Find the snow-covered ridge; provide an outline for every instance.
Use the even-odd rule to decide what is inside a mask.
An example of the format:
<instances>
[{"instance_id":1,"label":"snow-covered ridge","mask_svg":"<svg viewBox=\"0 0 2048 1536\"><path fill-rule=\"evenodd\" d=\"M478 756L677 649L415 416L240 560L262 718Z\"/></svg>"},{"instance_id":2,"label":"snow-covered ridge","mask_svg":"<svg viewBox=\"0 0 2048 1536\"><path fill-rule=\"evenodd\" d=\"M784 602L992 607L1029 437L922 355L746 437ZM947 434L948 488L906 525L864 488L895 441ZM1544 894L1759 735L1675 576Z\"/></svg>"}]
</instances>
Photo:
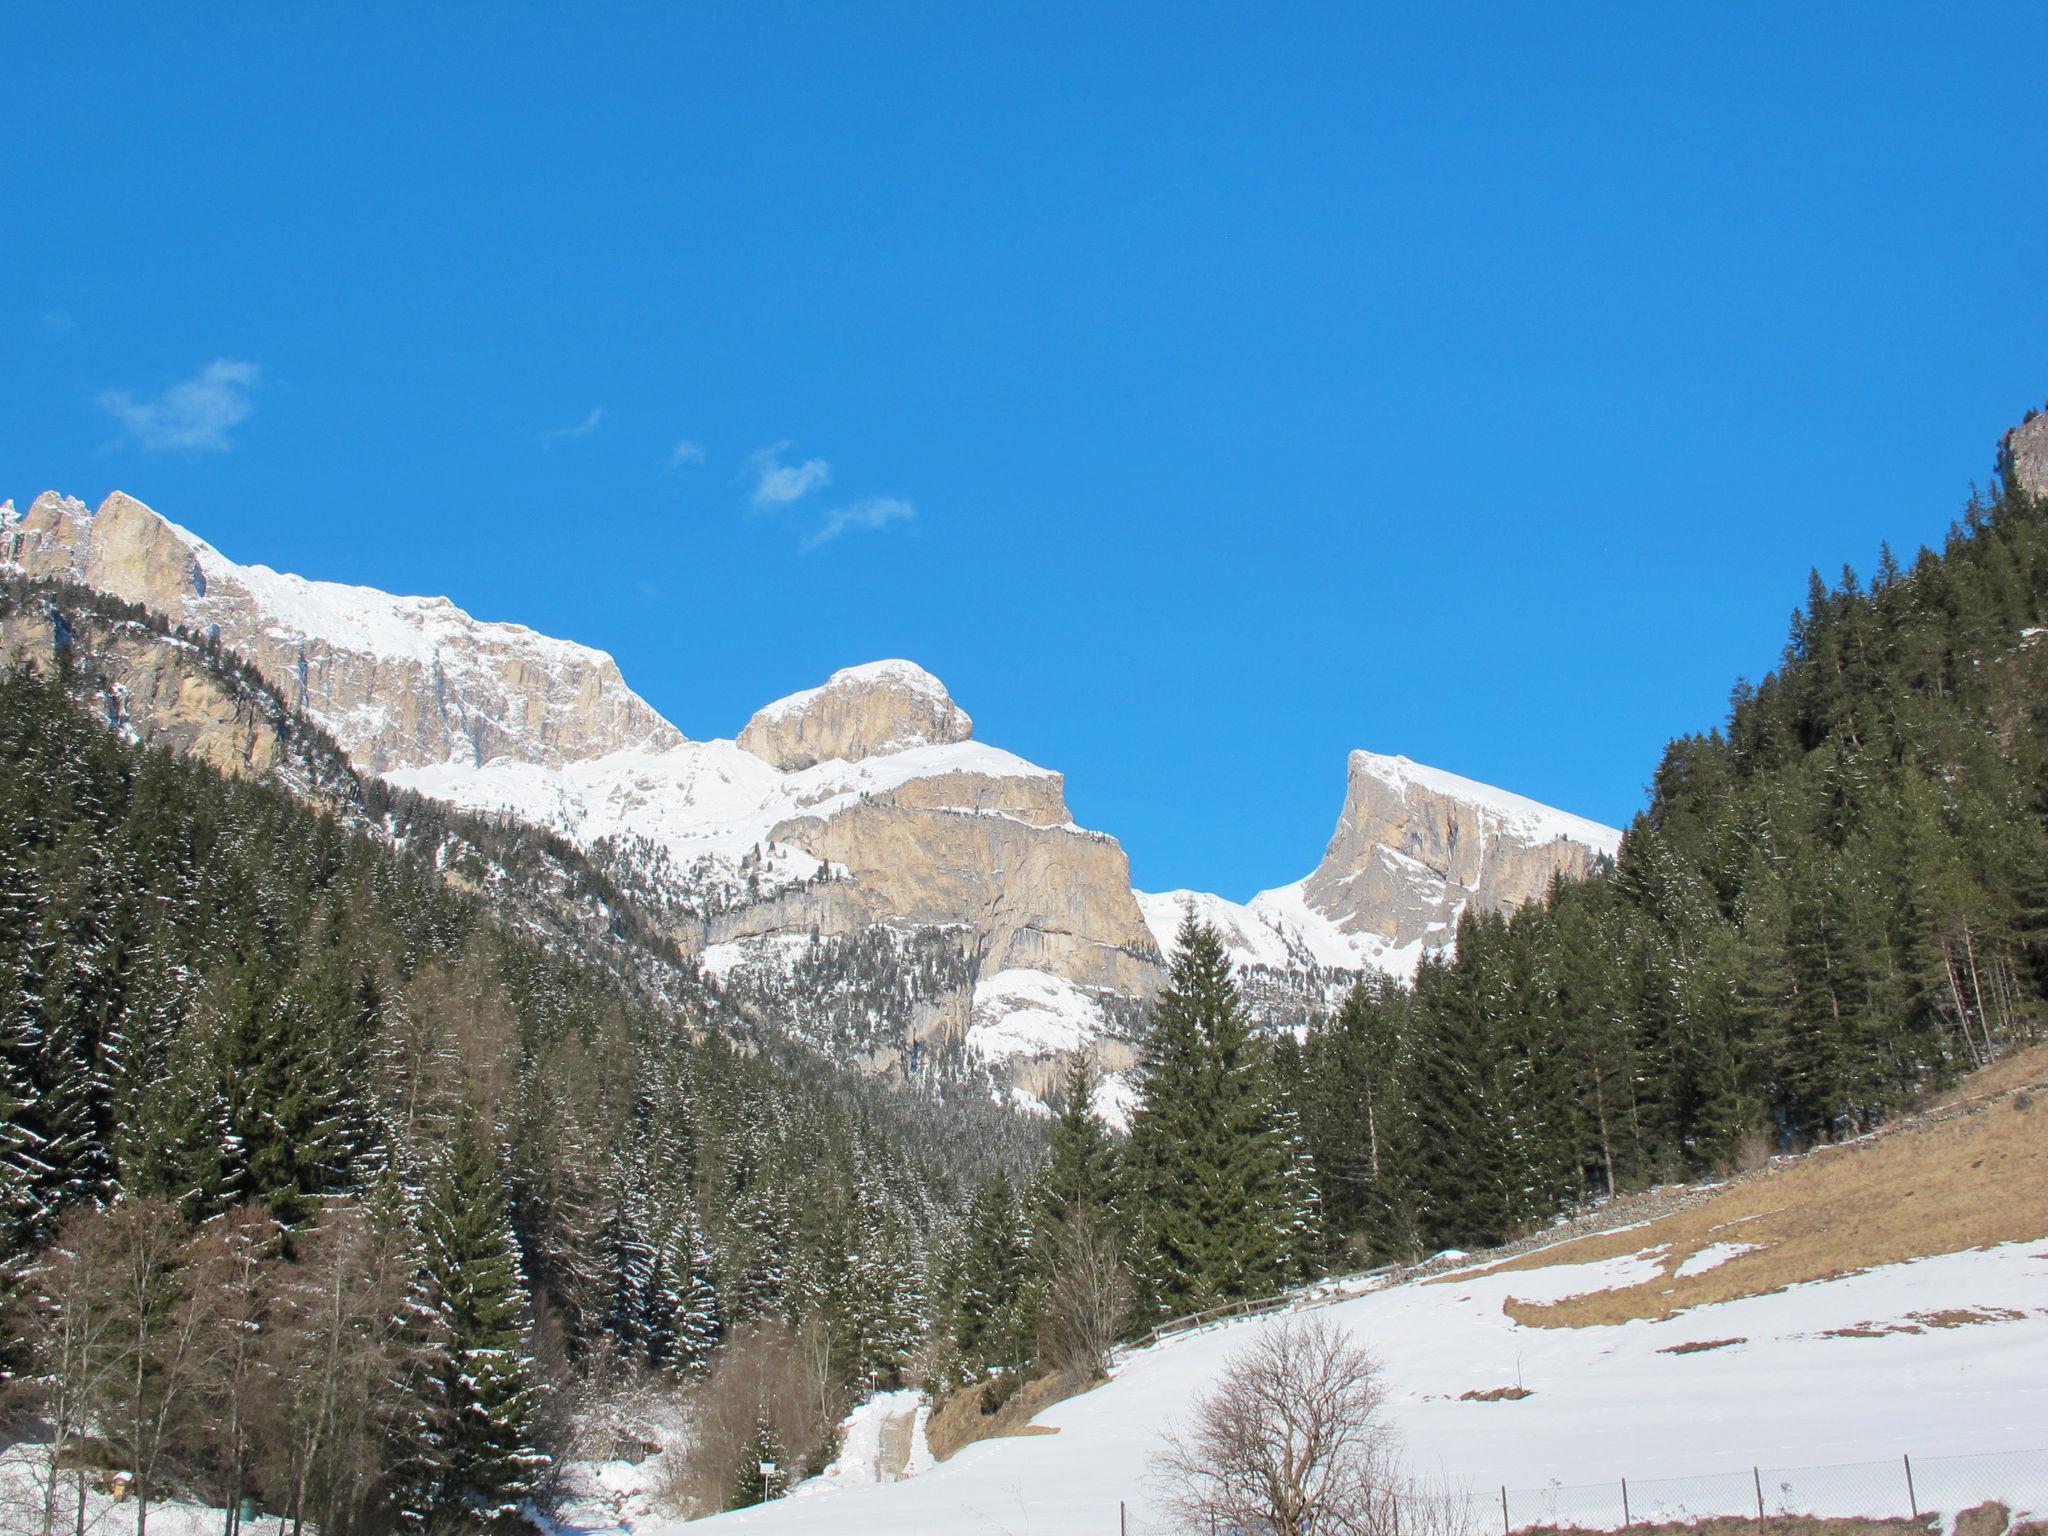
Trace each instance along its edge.
<instances>
[{"instance_id":1,"label":"snow-covered ridge","mask_svg":"<svg viewBox=\"0 0 2048 1536\"><path fill-rule=\"evenodd\" d=\"M1003 779L1058 779L1058 775L999 748L976 742L921 746L852 763L836 759L785 774L728 739L689 741L664 752L627 751L556 767L501 758L478 767L457 763L436 764L387 774L392 783L471 811L503 813L559 833L584 846L612 837L642 837L685 864L703 858L733 860L770 845L773 828L796 817L827 818L868 798L883 796L917 780L945 781L955 775ZM964 804L954 808L962 814L980 814L976 807ZM809 859L804 878L818 871L818 860Z\"/></svg>"},{"instance_id":2,"label":"snow-covered ridge","mask_svg":"<svg viewBox=\"0 0 2048 1536\"><path fill-rule=\"evenodd\" d=\"M598 648L541 634L521 624L478 620L445 597L397 596L369 587L319 581L229 559L207 541L118 490L96 510L47 492L24 513L0 508L0 562L34 576L72 580L152 610L197 632L217 635L224 646L257 667L287 699L330 732L361 769L373 772L445 760L478 762L505 755L555 763L631 748L664 748L684 738L627 685L612 658Z\"/></svg>"},{"instance_id":3,"label":"snow-covered ridge","mask_svg":"<svg viewBox=\"0 0 2048 1536\"><path fill-rule=\"evenodd\" d=\"M957 708L944 684L934 675L914 662L901 659L884 659L836 670L823 685L798 691L763 706L757 713L757 718L773 720L800 713L812 707L828 692L869 684L884 683L924 697L932 702Z\"/></svg>"},{"instance_id":4,"label":"snow-covered ridge","mask_svg":"<svg viewBox=\"0 0 2048 1536\"><path fill-rule=\"evenodd\" d=\"M1405 795L1410 786L1480 809L1496 819L1502 832L1532 844L1562 839L1583 844L1608 858L1617 854L1622 835L1620 830L1557 809L1528 798L1444 770L1417 763L1407 757L1356 750L1348 758L1352 770L1378 779Z\"/></svg>"}]
</instances>

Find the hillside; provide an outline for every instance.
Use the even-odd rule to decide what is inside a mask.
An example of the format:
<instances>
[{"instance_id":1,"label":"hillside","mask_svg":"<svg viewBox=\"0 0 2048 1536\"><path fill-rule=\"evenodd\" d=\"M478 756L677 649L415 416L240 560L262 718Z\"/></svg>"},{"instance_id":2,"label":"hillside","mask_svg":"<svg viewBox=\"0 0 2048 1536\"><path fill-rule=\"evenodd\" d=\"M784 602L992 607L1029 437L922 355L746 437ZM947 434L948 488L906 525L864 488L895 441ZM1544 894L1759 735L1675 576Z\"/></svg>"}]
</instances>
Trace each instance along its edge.
<instances>
[{"instance_id":1,"label":"hillside","mask_svg":"<svg viewBox=\"0 0 2048 1536\"><path fill-rule=\"evenodd\" d=\"M1614 1226L1491 1263L1482 1256L1416 1279L1333 1282L1303 1292L1298 1307L1324 1308L1379 1356L1392 1388L1386 1416L1400 1433L1407 1469L1446 1492L1470 1491L1477 1527L1499 1519L1499 1488L1508 1487L1517 1525L1544 1520L1620 1526L1619 1478L1630 1479L1636 1519L1752 1510L1749 1467L1762 1466L1769 1506L1829 1514L1904 1515L1905 1483L1870 1473L1813 1477L1798 1470L1914 1457L1925 1509L1957 1510L1997 1496L2048 1512L2048 1389L2036 1367L2048 1340L2048 1053L2040 1049L1963 1088L1964 1105L1906 1121L1888 1134L1780 1164L1732 1187L1663 1192L1615 1207ZM843 1479L710 1522L707 1531L878 1533L1113 1530L1122 1500L1137 1534L1162 1530L1143 1470L1158 1437L1264 1320L1221 1324L1129 1352L1109 1383L1037 1415L1042 1434L980 1442L908 1481L868 1487ZM636 1534L672 1529L657 1519L633 1525ZM1985 1454L2033 1451L2034 1461Z\"/></svg>"}]
</instances>

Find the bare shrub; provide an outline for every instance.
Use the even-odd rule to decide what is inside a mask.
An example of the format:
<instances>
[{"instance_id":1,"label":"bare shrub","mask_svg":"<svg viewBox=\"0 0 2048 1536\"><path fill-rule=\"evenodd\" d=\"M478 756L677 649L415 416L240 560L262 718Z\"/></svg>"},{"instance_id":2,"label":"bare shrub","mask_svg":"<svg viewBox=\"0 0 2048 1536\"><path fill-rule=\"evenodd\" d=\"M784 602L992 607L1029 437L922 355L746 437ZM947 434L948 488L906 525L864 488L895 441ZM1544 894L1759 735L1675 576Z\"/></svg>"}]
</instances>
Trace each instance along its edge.
<instances>
[{"instance_id":1,"label":"bare shrub","mask_svg":"<svg viewBox=\"0 0 2048 1536\"><path fill-rule=\"evenodd\" d=\"M1080 1213L1056 1229L1044 1324L1048 1357L1060 1371L1082 1382L1092 1381L1104 1373L1114 1346L1130 1314L1132 1299L1127 1267L1120 1243L1097 1215Z\"/></svg>"},{"instance_id":2,"label":"bare shrub","mask_svg":"<svg viewBox=\"0 0 2048 1536\"><path fill-rule=\"evenodd\" d=\"M765 1491L772 1497L811 1469L828 1443L837 1416L825 1354L778 1323L763 1322L734 1332L715 1356L711 1374L696 1393L689 1442L680 1455L670 1452L662 1494L667 1502L698 1515L728 1508L745 1496L752 1469L765 1460L778 1468Z\"/></svg>"},{"instance_id":3,"label":"bare shrub","mask_svg":"<svg viewBox=\"0 0 2048 1536\"><path fill-rule=\"evenodd\" d=\"M1153 1479L1177 1528L1192 1532L1234 1528L1282 1536L1383 1536L1391 1530L1397 1473L1393 1431L1380 1421L1385 1392L1376 1360L1326 1318L1306 1315L1266 1327L1228 1361L1215 1386L1196 1400L1191 1421L1170 1431L1152 1461Z\"/></svg>"}]
</instances>

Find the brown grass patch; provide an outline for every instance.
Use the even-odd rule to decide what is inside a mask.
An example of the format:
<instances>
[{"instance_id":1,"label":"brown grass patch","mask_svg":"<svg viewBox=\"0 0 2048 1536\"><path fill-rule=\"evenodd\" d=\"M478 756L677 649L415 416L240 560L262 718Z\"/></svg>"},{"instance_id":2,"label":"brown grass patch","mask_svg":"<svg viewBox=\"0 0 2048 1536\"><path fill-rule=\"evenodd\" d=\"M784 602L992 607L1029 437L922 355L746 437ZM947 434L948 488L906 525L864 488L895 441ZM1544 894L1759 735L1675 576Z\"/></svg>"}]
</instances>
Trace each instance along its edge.
<instances>
[{"instance_id":1,"label":"brown grass patch","mask_svg":"<svg viewBox=\"0 0 2048 1536\"><path fill-rule=\"evenodd\" d=\"M1617 1258L1665 1246L1663 1273L1639 1285L1540 1304L1509 1298L1504 1309L1519 1324L1539 1326L1593 1326L1671 1317L1690 1308L1768 1292L1917 1257L2048 1236L2048 1093L2014 1088L1994 1098L1903 1123L1881 1135L1818 1151L1640 1228L1574 1239L1490 1266L1479 1273L1509 1272ZM2048 1047L1995 1064L1973 1081L2037 1084L2048 1063ZM1719 1241L1757 1245L1711 1269L1681 1278L1676 1272L1689 1256Z\"/></svg>"},{"instance_id":2,"label":"brown grass patch","mask_svg":"<svg viewBox=\"0 0 2048 1536\"><path fill-rule=\"evenodd\" d=\"M1533 1395L1533 1390L1520 1386L1479 1390L1469 1390L1459 1395L1459 1401L1487 1402L1518 1401Z\"/></svg>"},{"instance_id":3,"label":"brown grass patch","mask_svg":"<svg viewBox=\"0 0 2048 1536\"><path fill-rule=\"evenodd\" d=\"M1058 1433L1057 1427L1030 1424L1035 1414L1096 1384L1056 1372L1022 1384L994 1414L981 1413L981 1387L977 1383L954 1393L935 1407L926 1425L926 1439L935 1460L944 1461L968 1444L988 1438Z\"/></svg>"},{"instance_id":4,"label":"brown grass patch","mask_svg":"<svg viewBox=\"0 0 2048 1536\"><path fill-rule=\"evenodd\" d=\"M1658 1352L1679 1355L1683 1355L1714 1350L1748 1342L1747 1337L1732 1337L1716 1340L1690 1341L1661 1348Z\"/></svg>"},{"instance_id":5,"label":"brown grass patch","mask_svg":"<svg viewBox=\"0 0 2048 1536\"><path fill-rule=\"evenodd\" d=\"M1975 1507L1956 1513L1954 1529L1955 1536L2004 1536L2010 1524L2010 1511L2002 1502L1988 1501Z\"/></svg>"},{"instance_id":6,"label":"brown grass patch","mask_svg":"<svg viewBox=\"0 0 2048 1536\"><path fill-rule=\"evenodd\" d=\"M1637 1522L1629 1527L1629 1536L1928 1536L1939 1528L1939 1516L1929 1515L1920 1520L1859 1518L1823 1518L1803 1516L1781 1516L1766 1518L1716 1517L1685 1524L1672 1523L1656 1524ZM1541 1530L1543 1536L1597 1536L1594 1532L1574 1527L1529 1527L1524 1530Z\"/></svg>"},{"instance_id":7,"label":"brown grass patch","mask_svg":"<svg viewBox=\"0 0 2048 1536\"><path fill-rule=\"evenodd\" d=\"M2027 1313L2016 1309L1994 1308L1965 1308L1911 1313L1903 1320L1887 1323L1863 1322L1825 1331L1823 1337L1875 1338L1895 1334L1919 1334L1931 1329L1940 1330L1982 1324L2023 1320Z\"/></svg>"}]
</instances>

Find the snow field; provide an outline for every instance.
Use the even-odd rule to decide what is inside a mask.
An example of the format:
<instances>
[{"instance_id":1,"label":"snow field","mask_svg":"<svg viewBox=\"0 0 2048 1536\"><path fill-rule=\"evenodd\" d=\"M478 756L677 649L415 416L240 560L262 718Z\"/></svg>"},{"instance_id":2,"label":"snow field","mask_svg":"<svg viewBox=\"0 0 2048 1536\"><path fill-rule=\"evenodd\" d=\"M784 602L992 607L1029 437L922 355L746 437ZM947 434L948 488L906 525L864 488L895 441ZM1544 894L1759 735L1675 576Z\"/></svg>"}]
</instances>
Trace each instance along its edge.
<instances>
[{"instance_id":1,"label":"snow field","mask_svg":"<svg viewBox=\"0 0 2048 1536\"><path fill-rule=\"evenodd\" d=\"M1989 1450L2048 1447L2048 1244L2040 1240L1937 1256L1692 1310L1668 1320L1579 1329L1519 1327L1501 1309L1507 1297L1551 1298L1635 1283L1662 1269L1660 1253L1484 1276L1475 1271L1387 1286L1329 1304L1327 1313L1379 1356L1390 1387L1387 1421L1400 1434L1407 1473L1441 1487L1489 1492L1680 1477L1887 1460L1909 1452L1918 1461ZM705 1530L845 1536L1075 1536L1116 1531L1119 1500L1128 1502L1133 1536L1165 1531L1144 1473L1159 1436L1217 1376L1253 1330L1277 1325L1263 1319L1210 1327L1130 1354L1106 1386L1050 1408L1035 1421L1058 1433L979 1442L910 1482L841 1489L826 1518L798 1498L713 1518ZM2002 1321L1873 1337L1830 1336L1830 1330L1965 1307L2018 1314ZM1821 1514L1889 1513L1897 1491L1848 1480L1816 1484ZM1945 1508L2002 1494L2011 1464L1988 1460L1974 1488L1965 1463L1949 1464ZM1460 1393L1521 1384L1532 1394L1518 1401L1461 1402ZM1742 1341L1678 1355L1671 1346L1733 1339ZM635 1536L674 1536L671 1527L641 1528Z\"/></svg>"}]
</instances>

